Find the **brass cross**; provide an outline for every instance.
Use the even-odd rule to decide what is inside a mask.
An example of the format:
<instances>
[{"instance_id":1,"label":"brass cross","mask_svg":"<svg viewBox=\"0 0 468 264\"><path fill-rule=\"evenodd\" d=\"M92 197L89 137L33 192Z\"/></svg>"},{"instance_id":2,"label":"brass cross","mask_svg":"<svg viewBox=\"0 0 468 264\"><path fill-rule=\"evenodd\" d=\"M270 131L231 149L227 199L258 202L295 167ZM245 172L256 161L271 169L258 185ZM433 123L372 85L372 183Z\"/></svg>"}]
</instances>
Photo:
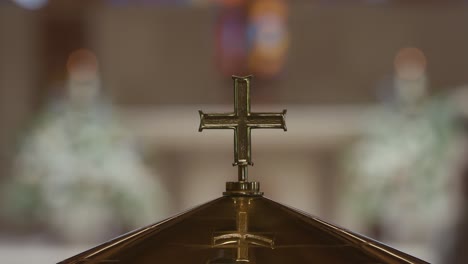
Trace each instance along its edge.
<instances>
[{"instance_id":1,"label":"brass cross","mask_svg":"<svg viewBox=\"0 0 468 264\"><path fill-rule=\"evenodd\" d=\"M230 113L213 113L209 114L203 113L200 109L200 124L199 131L206 129L234 129L234 161L233 165L239 167L239 181L243 182L247 180L247 165L253 165L251 155L251 129L262 128L280 128L286 130L285 118L286 110L281 113L252 113L250 110L250 85L252 76L243 77L233 76L234 86L234 112Z\"/></svg>"}]
</instances>

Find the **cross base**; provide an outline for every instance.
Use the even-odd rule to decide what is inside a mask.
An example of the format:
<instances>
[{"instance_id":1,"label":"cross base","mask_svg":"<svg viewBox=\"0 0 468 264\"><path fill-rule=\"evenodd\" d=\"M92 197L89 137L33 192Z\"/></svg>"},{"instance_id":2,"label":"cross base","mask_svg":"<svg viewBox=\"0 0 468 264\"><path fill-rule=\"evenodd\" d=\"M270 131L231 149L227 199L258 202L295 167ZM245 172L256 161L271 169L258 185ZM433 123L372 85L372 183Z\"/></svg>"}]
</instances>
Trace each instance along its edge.
<instances>
[{"instance_id":1,"label":"cross base","mask_svg":"<svg viewBox=\"0 0 468 264\"><path fill-rule=\"evenodd\" d=\"M253 182L239 181L237 182L226 182L226 192L222 192L224 196L263 196L263 192L260 192L260 183L258 182Z\"/></svg>"}]
</instances>

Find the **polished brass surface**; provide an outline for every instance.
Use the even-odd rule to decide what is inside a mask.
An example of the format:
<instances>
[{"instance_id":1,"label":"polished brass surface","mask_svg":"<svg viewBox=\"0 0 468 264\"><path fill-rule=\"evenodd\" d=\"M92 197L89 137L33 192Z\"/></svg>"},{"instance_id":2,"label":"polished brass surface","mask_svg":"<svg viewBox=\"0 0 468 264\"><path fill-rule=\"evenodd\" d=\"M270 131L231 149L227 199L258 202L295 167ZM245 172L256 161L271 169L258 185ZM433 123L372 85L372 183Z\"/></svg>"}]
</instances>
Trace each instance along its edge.
<instances>
[{"instance_id":1,"label":"polished brass surface","mask_svg":"<svg viewBox=\"0 0 468 264\"><path fill-rule=\"evenodd\" d=\"M250 262L249 253L249 246L253 245L261 247L273 248L274 244L273 240L267 237L257 234L249 232L248 227L248 207L252 205L252 198L239 198L234 200L234 204L236 205L236 230L232 232L224 232L221 234L213 237L213 247L222 248L233 248L237 250L235 261L240 262Z\"/></svg>"},{"instance_id":2,"label":"polished brass surface","mask_svg":"<svg viewBox=\"0 0 468 264\"><path fill-rule=\"evenodd\" d=\"M234 86L234 112L228 113L214 113L206 114L199 110L200 118L200 122L199 131L203 131L203 129L234 129L234 166L238 166L238 182L248 182L248 166L253 164L251 154L251 130L259 128L273 128L287 130L285 122L285 118L286 110L280 113L252 113L250 109L250 87L252 76L241 77L233 76ZM242 192L247 195L250 191L246 189L240 190L226 190L225 194ZM250 193L259 193L252 189Z\"/></svg>"},{"instance_id":3,"label":"polished brass surface","mask_svg":"<svg viewBox=\"0 0 468 264\"><path fill-rule=\"evenodd\" d=\"M223 195L228 196L259 196L263 195L263 192L260 192L260 183L258 182L242 182L238 181L240 182L227 182L226 185L226 192L223 193Z\"/></svg>"},{"instance_id":4,"label":"polished brass surface","mask_svg":"<svg viewBox=\"0 0 468 264\"><path fill-rule=\"evenodd\" d=\"M195 208L187 212L166 220L129 233L89 250L62 262L67 264L90 263L152 264L156 263L187 264L228 264L242 263L273 264L326 263L343 264L385 263L389 264L404 263L422 264L426 262L365 237L273 201L263 197L224 196Z\"/></svg>"}]
</instances>

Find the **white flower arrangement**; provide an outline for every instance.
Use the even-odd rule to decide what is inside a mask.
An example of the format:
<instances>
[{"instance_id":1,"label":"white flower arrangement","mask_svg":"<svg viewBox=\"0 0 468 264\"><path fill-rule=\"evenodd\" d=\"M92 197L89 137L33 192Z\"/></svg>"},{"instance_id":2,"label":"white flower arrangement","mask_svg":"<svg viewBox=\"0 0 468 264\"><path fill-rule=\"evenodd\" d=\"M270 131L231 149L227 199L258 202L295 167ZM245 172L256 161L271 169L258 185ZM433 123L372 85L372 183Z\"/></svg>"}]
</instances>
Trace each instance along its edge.
<instances>
[{"instance_id":1,"label":"white flower arrangement","mask_svg":"<svg viewBox=\"0 0 468 264\"><path fill-rule=\"evenodd\" d=\"M8 213L16 222L31 223L41 223L64 239L75 242L94 242L114 235L122 229L133 228L159 220L167 214L167 194L165 189L144 164L131 137L112 114L110 105L96 99L77 102L72 99L52 105L39 119L29 135L25 137L15 164L13 181L7 185L6 205L9 209ZM97 85L90 87L71 83L71 89L97 89Z\"/></svg>"}]
</instances>

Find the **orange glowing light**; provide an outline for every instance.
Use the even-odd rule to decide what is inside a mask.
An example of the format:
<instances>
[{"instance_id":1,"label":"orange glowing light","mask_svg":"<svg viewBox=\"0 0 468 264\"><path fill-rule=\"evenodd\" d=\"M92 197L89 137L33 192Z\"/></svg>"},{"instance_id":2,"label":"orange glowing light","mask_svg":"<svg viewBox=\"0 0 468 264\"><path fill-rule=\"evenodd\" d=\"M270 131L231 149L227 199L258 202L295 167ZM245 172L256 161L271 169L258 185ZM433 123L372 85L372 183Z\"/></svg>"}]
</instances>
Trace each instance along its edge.
<instances>
[{"instance_id":1,"label":"orange glowing light","mask_svg":"<svg viewBox=\"0 0 468 264\"><path fill-rule=\"evenodd\" d=\"M398 78L405 80L416 80L421 78L424 74L426 70L427 64L427 60L425 55L420 49L412 47L404 48L399 50L394 60L394 65L396 73Z\"/></svg>"},{"instance_id":2,"label":"orange glowing light","mask_svg":"<svg viewBox=\"0 0 468 264\"><path fill-rule=\"evenodd\" d=\"M95 78L97 74L98 70L98 60L95 54L91 51L87 49L79 49L74 51L69 55L66 66L70 78L77 80L83 80L83 81Z\"/></svg>"},{"instance_id":3,"label":"orange glowing light","mask_svg":"<svg viewBox=\"0 0 468 264\"><path fill-rule=\"evenodd\" d=\"M221 4L226 7L240 7L245 5L246 4L246 0L216 0L213 2Z\"/></svg>"},{"instance_id":4,"label":"orange glowing light","mask_svg":"<svg viewBox=\"0 0 468 264\"><path fill-rule=\"evenodd\" d=\"M277 18L286 19L287 19L288 15L288 6L285 0L278 0L274 1L270 0L258 0L254 2L253 3L249 9L249 14L251 18L252 19L256 19L263 16L268 13L274 13Z\"/></svg>"}]
</instances>

